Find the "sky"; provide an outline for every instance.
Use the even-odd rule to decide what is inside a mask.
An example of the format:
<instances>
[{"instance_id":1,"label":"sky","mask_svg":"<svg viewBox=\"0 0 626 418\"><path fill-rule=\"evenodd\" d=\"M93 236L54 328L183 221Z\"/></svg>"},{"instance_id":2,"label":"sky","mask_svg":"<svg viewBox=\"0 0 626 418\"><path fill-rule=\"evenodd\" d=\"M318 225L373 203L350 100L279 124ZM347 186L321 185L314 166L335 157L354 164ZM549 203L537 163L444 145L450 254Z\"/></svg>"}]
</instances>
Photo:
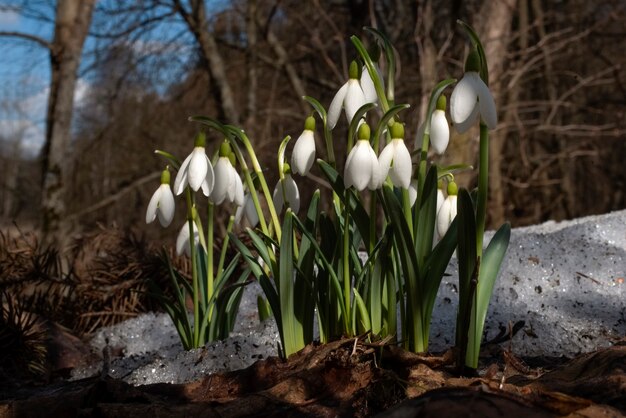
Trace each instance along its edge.
<instances>
[{"instance_id":1,"label":"sky","mask_svg":"<svg viewBox=\"0 0 626 418\"><path fill-rule=\"evenodd\" d=\"M13 37L0 37L0 138L20 139L22 154L25 158L38 156L44 141L45 131L45 118L50 78L50 67L48 50L33 42ZM52 40L54 29L53 24L26 17L3 6L0 1L0 31L12 31L26 33L48 40ZM136 40L134 47L145 49L146 45L161 42L160 36L172 36L181 32L181 26L171 23L160 26L146 35L147 39ZM75 94L75 107L85 97L91 87L89 83L88 75L81 74L77 82ZM221 0L208 0L206 9L215 12L228 7L229 1ZM95 40L88 36L84 49L88 52L95 44ZM181 54L182 48L173 52L180 55L192 56L190 54ZM53 18L54 11L51 7L47 12ZM159 84L166 90L168 83ZM89 58L83 56L83 66ZM106 0L101 0L104 5Z\"/></svg>"}]
</instances>

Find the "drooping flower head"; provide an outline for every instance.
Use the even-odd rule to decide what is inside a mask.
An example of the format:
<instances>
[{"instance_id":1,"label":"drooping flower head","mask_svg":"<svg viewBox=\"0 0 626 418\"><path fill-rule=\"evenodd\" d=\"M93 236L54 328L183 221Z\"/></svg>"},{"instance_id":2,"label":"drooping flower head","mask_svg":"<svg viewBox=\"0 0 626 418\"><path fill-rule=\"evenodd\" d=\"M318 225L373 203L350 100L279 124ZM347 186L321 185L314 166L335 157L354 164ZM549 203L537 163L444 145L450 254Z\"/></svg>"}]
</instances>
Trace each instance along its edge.
<instances>
[{"instance_id":1,"label":"drooping flower head","mask_svg":"<svg viewBox=\"0 0 626 418\"><path fill-rule=\"evenodd\" d=\"M431 117L430 126L430 143L437 154L443 154L447 148L449 141L450 135L448 122L445 115L446 103L446 97L442 94L438 99L436 108Z\"/></svg>"},{"instance_id":2,"label":"drooping flower head","mask_svg":"<svg viewBox=\"0 0 626 418\"><path fill-rule=\"evenodd\" d=\"M395 122L390 129L392 139L385 147L379 156L380 170L380 176L381 184L388 174L394 186L408 189L411 181L412 167L411 156L404 142L404 127L400 122Z\"/></svg>"},{"instance_id":3,"label":"drooping flower head","mask_svg":"<svg viewBox=\"0 0 626 418\"><path fill-rule=\"evenodd\" d=\"M215 181L213 190L209 196L209 200L216 205L222 204L224 201L233 202L238 206L242 206L244 202L243 185L240 177L237 171L234 167L235 160L235 156L228 141L225 140L220 147L219 158L214 170Z\"/></svg>"},{"instance_id":4,"label":"drooping flower head","mask_svg":"<svg viewBox=\"0 0 626 418\"><path fill-rule=\"evenodd\" d=\"M251 227L254 228L259 223L259 219L252 197L250 193L246 193L244 196L244 201L243 205L239 206L236 211L234 220L237 225L241 223L243 219L246 219Z\"/></svg>"},{"instance_id":5,"label":"drooping flower head","mask_svg":"<svg viewBox=\"0 0 626 418\"><path fill-rule=\"evenodd\" d=\"M175 205L174 197L170 188L170 171L166 168L161 175L161 184L153 194L149 202L146 214L146 223L148 224L154 221L157 216L158 216L160 224L164 227L168 227L174 217Z\"/></svg>"},{"instance_id":6,"label":"drooping flower head","mask_svg":"<svg viewBox=\"0 0 626 418\"><path fill-rule=\"evenodd\" d=\"M360 191L364 190L366 187L373 191L382 185L379 163L376 154L369 141L370 135L370 129L367 123L363 123L359 126L358 133L358 139L355 145L350 152L347 158L344 170L344 181L346 189L353 186Z\"/></svg>"},{"instance_id":7,"label":"drooping flower head","mask_svg":"<svg viewBox=\"0 0 626 418\"><path fill-rule=\"evenodd\" d=\"M480 76L480 58L477 51L473 50L469 55L466 62L465 73L454 89L451 96L450 105L451 118L458 132L462 133L468 130L480 117L489 129L494 129L497 124L497 113L494 100L488 87Z\"/></svg>"},{"instance_id":8,"label":"drooping flower head","mask_svg":"<svg viewBox=\"0 0 626 418\"><path fill-rule=\"evenodd\" d=\"M176 195L181 195L188 184L194 192L201 188L205 196L209 196L213 189L214 185L214 174L212 165L205 152L206 138L204 132L200 132L196 137L194 141L194 148L190 155L184 160L179 169L174 184L174 191Z\"/></svg>"},{"instance_id":9,"label":"drooping flower head","mask_svg":"<svg viewBox=\"0 0 626 418\"><path fill-rule=\"evenodd\" d=\"M315 126L315 120L313 116L308 116L305 122L305 127L302 133L297 139L292 152L291 165L293 172L301 175L306 176L314 163L316 150L314 134Z\"/></svg>"},{"instance_id":10,"label":"drooping flower head","mask_svg":"<svg viewBox=\"0 0 626 418\"><path fill-rule=\"evenodd\" d=\"M285 203L294 213L298 213L300 206L300 196L298 187L291 174L291 169L288 163L284 163L284 178L278 181L275 187L272 198L274 202L275 209L277 213L281 212Z\"/></svg>"},{"instance_id":11,"label":"drooping flower head","mask_svg":"<svg viewBox=\"0 0 626 418\"><path fill-rule=\"evenodd\" d=\"M437 230L439 237L443 237L449 228L450 225L457 215L457 197L458 189L455 181L448 182L447 190L448 196L443 202L437 214Z\"/></svg>"},{"instance_id":12,"label":"drooping flower head","mask_svg":"<svg viewBox=\"0 0 626 418\"><path fill-rule=\"evenodd\" d=\"M191 256L190 238L190 234L189 223L185 222L181 228L177 237L176 244L176 251L178 255L186 254L187 256ZM199 233L196 224L192 220L193 235L193 239L194 245L198 245L199 241Z\"/></svg>"},{"instance_id":13,"label":"drooping flower head","mask_svg":"<svg viewBox=\"0 0 626 418\"><path fill-rule=\"evenodd\" d=\"M348 122L350 124L357 110L368 102L366 99L366 95L359 80L359 66L354 60L350 65L349 74L349 79L338 91L334 97L329 107L327 121L329 129L333 129L336 125L342 108L344 108ZM372 94L369 90L374 84L366 83L368 90L367 97L371 98Z\"/></svg>"}]
</instances>

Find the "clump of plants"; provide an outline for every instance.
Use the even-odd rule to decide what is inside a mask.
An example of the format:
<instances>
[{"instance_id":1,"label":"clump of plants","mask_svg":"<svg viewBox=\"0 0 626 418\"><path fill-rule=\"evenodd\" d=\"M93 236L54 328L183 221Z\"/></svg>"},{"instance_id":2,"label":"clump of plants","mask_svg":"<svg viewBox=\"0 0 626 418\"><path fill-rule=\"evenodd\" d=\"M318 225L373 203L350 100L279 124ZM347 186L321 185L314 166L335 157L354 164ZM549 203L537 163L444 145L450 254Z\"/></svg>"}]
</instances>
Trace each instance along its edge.
<instances>
[{"instance_id":1,"label":"clump of plants","mask_svg":"<svg viewBox=\"0 0 626 418\"><path fill-rule=\"evenodd\" d=\"M287 158L291 137L284 137L278 148L276 163L279 181L273 188L268 184L250 138L241 128L200 116L189 118L223 139L219 149L207 155L205 134L202 130L195 139L193 151L182 161L164 151L155 151L169 162L147 209L146 220L168 226L174 218L175 196L183 196L188 214L176 241L177 252L190 256L192 269L191 281L170 269L175 298L166 298L156 287L153 292L171 316L186 349L228 336L233 326L240 299L249 274L259 281L266 298L259 303L260 312L273 315L279 328L282 355L287 357L313 341L315 321L322 344L344 336L368 334L371 339L394 341L413 352L427 351L433 306L443 275L455 250L459 263L459 305L456 330L459 365L476 369L486 313L494 284L509 241L510 225L503 225L484 249L483 242L487 208L489 131L497 126L497 110L488 86L488 66L483 47L473 29L461 22L472 44L461 80L441 80L432 91L425 120L418 132L409 134L401 116L410 110L409 104L395 103L396 55L387 37L376 29L366 28L376 47L368 52L358 37L350 38L357 52L345 84L340 88L327 109L313 97L303 97L313 108ZM444 167L428 155L445 153L450 137L448 110L455 129L463 133L478 123L480 132L478 184L473 192L456 186L455 175L472 167L463 163ZM301 207L297 176L306 176L316 166L331 190L316 190L307 207ZM220 250L213 254L215 211L224 209L226 202L232 209ZM246 245L232 230L244 217L248 221ZM343 113L348 127L346 137L334 133ZM347 144L347 159L337 161L335 144ZM226 260L226 250L230 242L238 248L239 256ZM316 150L315 134L323 135L324 149ZM192 315L188 313L186 302L188 295L193 302ZM242 261L246 267L242 272L236 268ZM172 171L177 173L171 187Z\"/></svg>"}]
</instances>

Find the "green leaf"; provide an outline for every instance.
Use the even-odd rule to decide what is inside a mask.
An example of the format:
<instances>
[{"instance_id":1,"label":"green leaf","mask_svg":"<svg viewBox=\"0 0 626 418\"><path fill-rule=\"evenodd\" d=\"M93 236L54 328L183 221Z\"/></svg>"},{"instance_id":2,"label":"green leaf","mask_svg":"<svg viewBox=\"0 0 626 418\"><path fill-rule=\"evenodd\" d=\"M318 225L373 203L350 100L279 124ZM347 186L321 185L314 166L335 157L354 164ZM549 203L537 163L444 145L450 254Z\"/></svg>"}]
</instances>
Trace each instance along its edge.
<instances>
[{"instance_id":1,"label":"green leaf","mask_svg":"<svg viewBox=\"0 0 626 418\"><path fill-rule=\"evenodd\" d=\"M174 155L162 150L155 150L155 153L163 157L170 163L173 168L177 170L180 168L181 162Z\"/></svg>"},{"instance_id":2,"label":"green leaf","mask_svg":"<svg viewBox=\"0 0 626 418\"><path fill-rule=\"evenodd\" d=\"M324 161L319 159L318 158L317 162L335 192L340 198L345 206L349 201L352 218L356 225L359 233L365 243L370 243L369 216L359 199L347 197L351 190L346 190L343 179L334 168Z\"/></svg>"},{"instance_id":3,"label":"green leaf","mask_svg":"<svg viewBox=\"0 0 626 418\"><path fill-rule=\"evenodd\" d=\"M282 141L280 145L279 144L278 157L278 163L279 177L281 180L284 179L284 175L285 175L284 171L285 157L284 159L285 152L287 145L291 138L291 136L287 135ZM285 197L285 201L287 201L286 199Z\"/></svg>"},{"instance_id":4,"label":"green leaf","mask_svg":"<svg viewBox=\"0 0 626 418\"><path fill-rule=\"evenodd\" d=\"M387 62L388 77L387 78L387 96L390 101L394 99L394 80L396 73L396 69L395 52L392 44L387 36L380 31L375 28L371 27L365 27L364 29L372 34L382 43L386 58Z\"/></svg>"},{"instance_id":5,"label":"green leaf","mask_svg":"<svg viewBox=\"0 0 626 418\"><path fill-rule=\"evenodd\" d=\"M324 107L319 101L312 97L308 96L303 96L303 99L309 103L315 110L318 114L324 125L325 127L326 125L327 117L327 113Z\"/></svg>"},{"instance_id":6,"label":"green leaf","mask_svg":"<svg viewBox=\"0 0 626 418\"><path fill-rule=\"evenodd\" d=\"M272 317L271 307L270 306L268 301L260 295L258 295L257 298L257 307L259 318L260 321L264 321Z\"/></svg>"},{"instance_id":7,"label":"green leaf","mask_svg":"<svg viewBox=\"0 0 626 418\"><path fill-rule=\"evenodd\" d=\"M504 223L493 237L484 252L483 258L481 262L476 293L476 305L472 312L470 326L470 333L468 350L466 360L466 364L471 367L476 368L478 364L478 358L485 320L494 286L496 280L510 241L510 224Z\"/></svg>"},{"instance_id":8,"label":"green leaf","mask_svg":"<svg viewBox=\"0 0 626 418\"><path fill-rule=\"evenodd\" d=\"M372 138L372 140L379 138L385 128L387 128L391 119L397 114L401 111L410 107L410 104L400 104L392 107L385 113L378 124L374 135ZM379 150L374 150L377 151Z\"/></svg>"},{"instance_id":9,"label":"green leaf","mask_svg":"<svg viewBox=\"0 0 626 418\"><path fill-rule=\"evenodd\" d=\"M428 172L424 184L424 189L421 195L421 202L416 202L418 210L416 213L417 217L413 220L416 233L414 234L415 251L419 268L422 269L425 263L426 258L432 252L434 231L436 220L437 198L437 171L435 167L431 167Z\"/></svg>"},{"instance_id":10,"label":"green leaf","mask_svg":"<svg viewBox=\"0 0 626 418\"><path fill-rule=\"evenodd\" d=\"M477 254L476 243L476 227L474 207L469 193L465 188L461 188L458 193L457 206L458 237L458 250L457 255L459 267L459 304L457 316L457 321L456 340L457 346L463 348L466 344L468 336L469 326L469 317L473 301L473 292L471 282L472 278L476 273Z\"/></svg>"},{"instance_id":11,"label":"green leaf","mask_svg":"<svg viewBox=\"0 0 626 418\"><path fill-rule=\"evenodd\" d=\"M365 304L361 296L356 288L353 288L354 297L357 308L352 311L356 313L358 309L358 318L360 319L361 327L363 328L363 332L367 332L371 330L371 324L370 317ZM356 322L357 321L353 320L353 334L358 335L359 333L357 329Z\"/></svg>"},{"instance_id":12,"label":"green leaf","mask_svg":"<svg viewBox=\"0 0 626 418\"><path fill-rule=\"evenodd\" d=\"M355 137L360 121L368 111L378 106L374 103L366 103L357 110L352 119L349 128L349 144L353 144L354 142L353 138Z\"/></svg>"},{"instance_id":13,"label":"green leaf","mask_svg":"<svg viewBox=\"0 0 626 418\"><path fill-rule=\"evenodd\" d=\"M223 134L227 138L232 138L232 132L228 128L228 126L221 123L218 120L204 116L193 116L189 117L189 121L198 122L207 126Z\"/></svg>"},{"instance_id":14,"label":"green leaf","mask_svg":"<svg viewBox=\"0 0 626 418\"><path fill-rule=\"evenodd\" d=\"M293 212L287 208L282 228L282 234L280 246L279 275L273 279L278 280L278 290L280 302L281 315L284 339L285 356L288 357L304 347L302 325L296 320L295 305L301 303L300 296L294 294L293 244Z\"/></svg>"}]
</instances>

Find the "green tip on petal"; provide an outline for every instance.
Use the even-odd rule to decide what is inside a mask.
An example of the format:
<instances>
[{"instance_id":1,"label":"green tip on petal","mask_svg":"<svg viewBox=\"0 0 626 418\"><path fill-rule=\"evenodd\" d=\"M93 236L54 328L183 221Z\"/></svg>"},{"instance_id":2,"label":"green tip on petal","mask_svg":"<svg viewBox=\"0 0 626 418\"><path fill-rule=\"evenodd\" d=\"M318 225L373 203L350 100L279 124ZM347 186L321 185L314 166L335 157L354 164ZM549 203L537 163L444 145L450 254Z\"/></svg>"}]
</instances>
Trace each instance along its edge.
<instances>
[{"instance_id":1,"label":"green tip on petal","mask_svg":"<svg viewBox=\"0 0 626 418\"><path fill-rule=\"evenodd\" d=\"M170 184L170 173L168 168L167 168L161 172L161 184Z\"/></svg>"},{"instance_id":2,"label":"green tip on petal","mask_svg":"<svg viewBox=\"0 0 626 418\"><path fill-rule=\"evenodd\" d=\"M305 123L305 128L303 129L313 131L315 130L315 118L312 116L310 116L306 118Z\"/></svg>"},{"instance_id":3,"label":"green tip on petal","mask_svg":"<svg viewBox=\"0 0 626 418\"><path fill-rule=\"evenodd\" d=\"M478 52L474 49L470 53L467 58L465 66L465 72L475 72L479 73L481 68L480 59Z\"/></svg>"},{"instance_id":4,"label":"green tip on petal","mask_svg":"<svg viewBox=\"0 0 626 418\"><path fill-rule=\"evenodd\" d=\"M445 111L446 109L447 101L445 95L441 94L443 95L440 95L437 101L436 108L437 110L441 110Z\"/></svg>"},{"instance_id":5,"label":"green tip on petal","mask_svg":"<svg viewBox=\"0 0 626 418\"><path fill-rule=\"evenodd\" d=\"M288 174L292 174L291 168L289 163L284 163L283 168L283 173L287 175Z\"/></svg>"},{"instance_id":6,"label":"green tip on petal","mask_svg":"<svg viewBox=\"0 0 626 418\"><path fill-rule=\"evenodd\" d=\"M447 194L451 196L453 195L457 195L458 193L458 188L457 184L453 181L452 181L448 183L447 190Z\"/></svg>"},{"instance_id":7,"label":"green tip on petal","mask_svg":"<svg viewBox=\"0 0 626 418\"><path fill-rule=\"evenodd\" d=\"M229 157L232 153L232 149L228 141L226 139L220 146L219 152L219 156L222 157Z\"/></svg>"},{"instance_id":8,"label":"green tip on petal","mask_svg":"<svg viewBox=\"0 0 626 418\"><path fill-rule=\"evenodd\" d=\"M349 68L349 77L352 79L359 79L360 77L359 70L359 66L357 62L356 61L352 61Z\"/></svg>"},{"instance_id":9,"label":"green tip on petal","mask_svg":"<svg viewBox=\"0 0 626 418\"><path fill-rule=\"evenodd\" d=\"M199 131L194 140L194 147L205 147L206 145L206 135L204 131Z\"/></svg>"},{"instance_id":10,"label":"green tip on petal","mask_svg":"<svg viewBox=\"0 0 626 418\"><path fill-rule=\"evenodd\" d=\"M358 131L358 139L361 140L369 140L371 135L371 130L368 124L367 123L363 123L359 126Z\"/></svg>"},{"instance_id":11,"label":"green tip on petal","mask_svg":"<svg viewBox=\"0 0 626 418\"><path fill-rule=\"evenodd\" d=\"M403 139L404 137L404 127L402 123L396 122L391 126L390 131L392 139L393 138Z\"/></svg>"}]
</instances>

